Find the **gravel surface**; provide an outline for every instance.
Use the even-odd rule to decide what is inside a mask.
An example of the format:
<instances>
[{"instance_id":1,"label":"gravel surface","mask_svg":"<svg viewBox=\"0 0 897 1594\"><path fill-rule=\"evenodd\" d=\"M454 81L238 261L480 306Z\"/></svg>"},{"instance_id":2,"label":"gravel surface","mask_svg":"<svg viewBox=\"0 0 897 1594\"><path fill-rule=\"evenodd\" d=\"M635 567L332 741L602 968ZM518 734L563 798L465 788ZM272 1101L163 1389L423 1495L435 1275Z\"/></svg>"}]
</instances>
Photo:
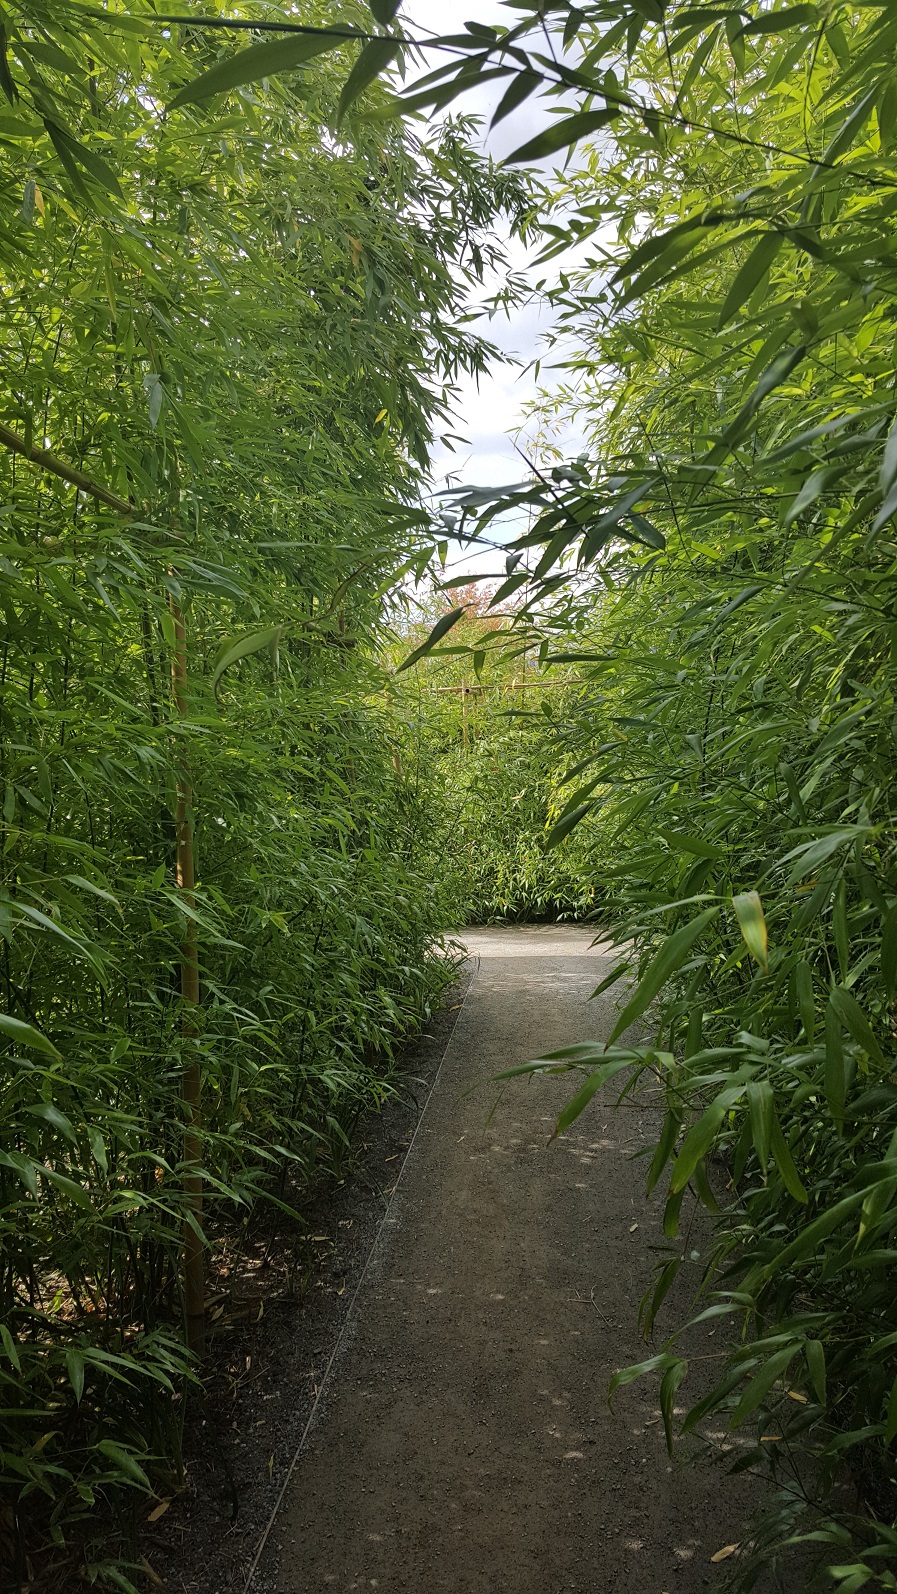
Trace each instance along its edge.
<instances>
[{"instance_id":1,"label":"gravel surface","mask_svg":"<svg viewBox=\"0 0 897 1594\"><path fill-rule=\"evenodd\" d=\"M645 1200L643 1151L656 1125L656 1110L643 1099L615 1108L613 1093L600 1094L566 1137L547 1145L555 1116L572 1091L569 1075L496 1087L483 1082L500 1070L610 1029L614 993L586 1002L611 965L584 929L560 926L473 931L465 937L476 971L343 1334L338 1354L252 1584L252 1594L308 1594L377 1589L389 1594L674 1594L719 1589L732 1561L713 1562L715 1553L744 1539L759 1485L689 1456L667 1457L654 1380L641 1380L621 1390L610 1409L606 1391L613 1371L650 1353L637 1332L638 1303L656 1269L662 1202ZM715 1364L723 1331L705 1330L687 1346L699 1360L679 1398L690 1405L703 1389L699 1370ZM699 1261L664 1320L675 1322L699 1276ZM699 1221L684 1243L697 1250L708 1236Z\"/></svg>"}]
</instances>

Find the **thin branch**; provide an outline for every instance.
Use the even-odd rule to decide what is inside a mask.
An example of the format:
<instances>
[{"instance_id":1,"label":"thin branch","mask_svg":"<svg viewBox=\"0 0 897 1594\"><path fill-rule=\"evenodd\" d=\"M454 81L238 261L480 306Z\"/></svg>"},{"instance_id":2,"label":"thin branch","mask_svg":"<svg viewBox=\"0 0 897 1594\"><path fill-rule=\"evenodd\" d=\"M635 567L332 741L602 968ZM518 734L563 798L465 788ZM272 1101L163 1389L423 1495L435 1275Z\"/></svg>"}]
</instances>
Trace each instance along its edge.
<instances>
[{"instance_id":1,"label":"thin branch","mask_svg":"<svg viewBox=\"0 0 897 1594\"><path fill-rule=\"evenodd\" d=\"M134 506L91 478L59 458L50 451L31 446L13 430L0 423L0 445L21 456L124 515L131 516L134 512Z\"/></svg>"}]
</instances>

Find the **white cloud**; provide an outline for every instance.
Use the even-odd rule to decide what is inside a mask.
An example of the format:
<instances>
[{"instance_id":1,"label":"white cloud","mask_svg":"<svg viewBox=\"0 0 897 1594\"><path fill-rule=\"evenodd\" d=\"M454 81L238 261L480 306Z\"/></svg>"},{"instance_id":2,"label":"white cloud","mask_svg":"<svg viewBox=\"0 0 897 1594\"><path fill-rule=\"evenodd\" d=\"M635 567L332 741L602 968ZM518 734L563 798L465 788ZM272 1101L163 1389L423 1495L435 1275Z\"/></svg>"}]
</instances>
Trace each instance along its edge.
<instances>
[{"instance_id":1,"label":"white cloud","mask_svg":"<svg viewBox=\"0 0 897 1594\"><path fill-rule=\"evenodd\" d=\"M558 379L544 363L537 378L532 367L545 356L544 335L555 323L550 306L534 293L529 302L505 315L483 318L478 329L515 362L496 362L483 377L460 382L455 420L443 430L461 434L467 442L435 445L431 474L434 492L452 482L488 485L510 484L526 476L526 466L514 444L530 403L537 398L540 388L551 390ZM505 85L498 83L471 90L450 108L483 118L482 147L500 160L526 140L543 119L551 120L547 107L534 111L537 99L525 104L491 131L487 126ZM407 25L419 35L460 32L468 12L464 0L408 0L402 12ZM505 235L510 268L535 283L561 264L569 270L581 252L569 250L555 266L533 268L532 263L540 248L536 242L529 248ZM499 0L479 0L469 6L477 23L509 25L515 20L513 12ZM463 554L453 562L453 574L495 567L497 555L475 556ZM566 457L572 457L584 447L584 437L575 426L566 426L555 439ZM497 539L513 536L520 528L519 519L491 528ZM501 285L497 281L485 284L483 299ZM539 164L550 171L559 161L556 157ZM558 360L556 351L547 359Z\"/></svg>"}]
</instances>

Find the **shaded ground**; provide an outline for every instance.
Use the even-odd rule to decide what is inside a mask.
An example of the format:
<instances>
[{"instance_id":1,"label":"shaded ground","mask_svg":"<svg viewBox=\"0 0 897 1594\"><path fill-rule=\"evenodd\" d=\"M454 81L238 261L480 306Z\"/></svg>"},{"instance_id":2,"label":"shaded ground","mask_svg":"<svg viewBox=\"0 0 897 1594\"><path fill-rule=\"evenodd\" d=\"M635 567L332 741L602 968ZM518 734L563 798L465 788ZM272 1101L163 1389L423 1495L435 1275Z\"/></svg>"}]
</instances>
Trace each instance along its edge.
<instances>
[{"instance_id":1,"label":"shaded ground","mask_svg":"<svg viewBox=\"0 0 897 1594\"><path fill-rule=\"evenodd\" d=\"M159 1514L155 1501L142 1507L137 1542L150 1571L146 1588L162 1586L171 1594L240 1594L338 1340L460 1008L470 977L465 973L423 1035L403 1056L398 1080L400 1095L360 1124L344 1181L324 1186L309 1209L303 1196L304 1228L261 1211L230 1278L218 1280L218 1299L213 1291L212 1330L204 1394L192 1397L186 1425L186 1487Z\"/></svg>"},{"instance_id":2,"label":"shaded ground","mask_svg":"<svg viewBox=\"0 0 897 1594\"><path fill-rule=\"evenodd\" d=\"M660 1234L659 1205L644 1200L644 1162L632 1158L650 1139L654 1111L643 1103L616 1108L600 1096L562 1141L545 1146L557 1110L572 1092L569 1076L506 1088L489 1120L495 1087L464 1095L491 1073L610 1028L612 997L586 1000L610 967L582 929L560 926L471 932L467 942L479 965L351 1316L351 1336L344 1345L251 1587L254 1594L318 1594L371 1589L400 1594L691 1594L720 1587L727 1568L710 1557L743 1537L756 1486L667 1459L654 1382L643 1380L621 1391L610 1411L605 1392L614 1370L647 1354L636 1327L638 1301L653 1274ZM709 1330L690 1353L714 1360L720 1343ZM689 1405L702 1386L693 1376L682 1393Z\"/></svg>"}]
</instances>

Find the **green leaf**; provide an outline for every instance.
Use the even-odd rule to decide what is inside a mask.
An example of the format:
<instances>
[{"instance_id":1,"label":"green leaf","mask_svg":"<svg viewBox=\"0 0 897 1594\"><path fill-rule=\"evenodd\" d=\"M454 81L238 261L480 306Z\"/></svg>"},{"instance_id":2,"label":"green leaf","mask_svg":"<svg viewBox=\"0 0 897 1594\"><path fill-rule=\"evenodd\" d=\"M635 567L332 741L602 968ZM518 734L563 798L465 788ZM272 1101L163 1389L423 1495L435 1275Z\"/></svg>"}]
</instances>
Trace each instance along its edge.
<instances>
[{"instance_id":1,"label":"green leaf","mask_svg":"<svg viewBox=\"0 0 897 1594\"><path fill-rule=\"evenodd\" d=\"M808 477L786 512L784 525L789 526L825 492L845 474L843 466L820 467Z\"/></svg>"},{"instance_id":2,"label":"green leaf","mask_svg":"<svg viewBox=\"0 0 897 1594\"><path fill-rule=\"evenodd\" d=\"M760 1406L801 1348L801 1341L796 1341L777 1352L767 1359L760 1369L750 1380L735 1408L730 1421L730 1426L735 1429Z\"/></svg>"},{"instance_id":3,"label":"green leaf","mask_svg":"<svg viewBox=\"0 0 897 1594\"><path fill-rule=\"evenodd\" d=\"M130 1450L110 1439L102 1439L97 1442L96 1449L115 1467L121 1478L152 1494L153 1490L147 1475Z\"/></svg>"},{"instance_id":4,"label":"green leaf","mask_svg":"<svg viewBox=\"0 0 897 1594\"><path fill-rule=\"evenodd\" d=\"M768 272L783 243L783 237L780 232L765 232L735 276L721 310L718 324L721 329L742 307Z\"/></svg>"},{"instance_id":5,"label":"green leaf","mask_svg":"<svg viewBox=\"0 0 897 1594\"><path fill-rule=\"evenodd\" d=\"M562 1135L579 1116L598 1090L606 1083L622 1071L632 1066L630 1059L616 1059L603 1063L594 1070L581 1088L566 1105L558 1117L551 1137L552 1141Z\"/></svg>"},{"instance_id":6,"label":"green leaf","mask_svg":"<svg viewBox=\"0 0 897 1594\"><path fill-rule=\"evenodd\" d=\"M74 1347L70 1347L64 1352L69 1379L75 1396L76 1404L80 1405L84 1390L85 1382L85 1358L83 1352Z\"/></svg>"},{"instance_id":7,"label":"green leaf","mask_svg":"<svg viewBox=\"0 0 897 1594\"><path fill-rule=\"evenodd\" d=\"M663 1128L657 1143L647 1179L646 1188L649 1194L655 1188L674 1149L680 1128L680 1118L669 1107L665 1116Z\"/></svg>"},{"instance_id":8,"label":"green leaf","mask_svg":"<svg viewBox=\"0 0 897 1594\"><path fill-rule=\"evenodd\" d=\"M771 1084L766 1080L757 1080L748 1082L747 1091L753 1144L761 1170L765 1177L771 1151L775 1113L775 1097Z\"/></svg>"},{"instance_id":9,"label":"green leaf","mask_svg":"<svg viewBox=\"0 0 897 1594\"><path fill-rule=\"evenodd\" d=\"M815 1008L812 971L808 963L802 960L797 965L795 971L795 985L798 1008L807 1044L812 1047L815 1033Z\"/></svg>"},{"instance_id":10,"label":"green leaf","mask_svg":"<svg viewBox=\"0 0 897 1594\"><path fill-rule=\"evenodd\" d=\"M666 1370L661 1381L659 1398L668 1453L672 1458L673 1450L673 1422L675 1395L688 1374L689 1364L685 1359L679 1359Z\"/></svg>"},{"instance_id":11,"label":"green leaf","mask_svg":"<svg viewBox=\"0 0 897 1594\"><path fill-rule=\"evenodd\" d=\"M217 693L217 686L224 673L234 664L244 658L252 656L279 643L284 633L285 627L281 625L246 635L236 640L228 639L220 648L214 664L211 680L212 690Z\"/></svg>"},{"instance_id":12,"label":"green leaf","mask_svg":"<svg viewBox=\"0 0 897 1594\"><path fill-rule=\"evenodd\" d=\"M890 1393L886 1410L884 1440L886 1445L892 1444L897 1434L897 1377L895 1377Z\"/></svg>"},{"instance_id":13,"label":"green leaf","mask_svg":"<svg viewBox=\"0 0 897 1594\"><path fill-rule=\"evenodd\" d=\"M897 419L895 419L889 431L885 446L879 478L879 485L883 495L887 495L897 476Z\"/></svg>"},{"instance_id":14,"label":"green leaf","mask_svg":"<svg viewBox=\"0 0 897 1594\"><path fill-rule=\"evenodd\" d=\"M47 1180L79 1206L88 1211L93 1213L93 1206L90 1195L82 1185L52 1167L42 1165L40 1171Z\"/></svg>"},{"instance_id":15,"label":"green leaf","mask_svg":"<svg viewBox=\"0 0 897 1594\"><path fill-rule=\"evenodd\" d=\"M841 127L822 153L822 164L827 165L835 163L842 154L848 149L872 114L879 92L878 83L859 99Z\"/></svg>"},{"instance_id":16,"label":"green leaf","mask_svg":"<svg viewBox=\"0 0 897 1594\"><path fill-rule=\"evenodd\" d=\"M520 146L506 158L507 163L526 163L538 160L568 147L600 130L620 115L618 107L608 107L602 110L591 112L580 112L564 118Z\"/></svg>"},{"instance_id":17,"label":"green leaf","mask_svg":"<svg viewBox=\"0 0 897 1594\"><path fill-rule=\"evenodd\" d=\"M642 1016L667 981L685 961L695 941L719 914L719 907L711 907L668 937L650 962L635 991L618 1018L607 1044L612 1043L621 1033Z\"/></svg>"},{"instance_id":18,"label":"green leaf","mask_svg":"<svg viewBox=\"0 0 897 1594\"><path fill-rule=\"evenodd\" d=\"M892 907L886 915L883 922L881 936L881 965L885 988L889 998L893 998L897 992L897 907Z\"/></svg>"},{"instance_id":19,"label":"green leaf","mask_svg":"<svg viewBox=\"0 0 897 1594\"><path fill-rule=\"evenodd\" d=\"M46 130L64 167L71 173L79 167L116 198L123 199L121 187L115 174L105 161L66 130L53 121L45 118Z\"/></svg>"},{"instance_id":20,"label":"green leaf","mask_svg":"<svg viewBox=\"0 0 897 1594\"><path fill-rule=\"evenodd\" d=\"M761 900L757 891L750 891L733 897L732 903L746 946L765 974L769 975L768 950L768 934Z\"/></svg>"},{"instance_id":21,"label":"green leaf","mask_svg":"<svg viewBox=\"0 0 897 1594\"><path fill-rule=\"evenodd\" d=\"M632 1364L614 1373L609 1384L609 1398L613 1397L617 1390L626 1386L644 1376L657 1372L663 1372L679 1363L682 1360L666 1351L637 1364Z\"/></svg>"},{"instance_id":22,"label":"green leaf","mask_svg":"<svg viewBox=\"0 0 897 1594\"><path fill-rule=\"evenodd\" d=\"M808 1202L808 1194L798 1172L789 1148L784 1136L777 1116L773 1116L771 1149L780 1174L787 1190L793 1199L805 1206Z\"/></svg>"},{"instance_id":23,"label":"green leaf","mask_svg":"<svg viewBox=\"0 0 897 1594\"><path fill-rule=\"evenodd\" d=\"M377 22L384 26L391 24L399 10L402 0L369 0L370 9Z\"/></svg>"},{"instance_id":24,"label":"green leaf","mask_svg":"<svg viewBox=\"0 0 897 1594\"><path fill-rule=\"evenodd\" d=\"M400 674L428 654L447 633L462 617L466 611L467 605L462 605L452 610L437 621L424 643L414 649L398 667L395 673Z\"/></svg>"},{"instance_id":25,"label":"green leaf","mask_svg":"<svg viewBox=\"0 0 897 1594\"><path fill-rule=\"evenodd\" d=\"M493 128L511 113L540 87L544 80L540 74L532 70L525 70L518 73L513 77L497 107L490 124Z\"/></svg>"},{"instance_id":26,"label":"green leaf","mask_svg":"<svg viewBox=\"0 0 897 1594\"><path fill-rule=\"evenodd\" d=\"M576 806L560 820L549 830L545 843L546 849L552 849L561 843L580 822L591 809L593 805L589 802L585 802Z\"/></svg>"},{"instance_id":27,"label":"green leaf","mask_svg":"<svg viewBox=\"0 0 897 1594\"><path fill-rule=\"evenodd\" d=\"M745 1094L746 1084L740 1084L726 1089L716 1098L692 1127L685 1139L672 1169L670 1189L674 1194L684 1190L698 1165L711 1148L728 1113Z\"/></svg>"},{"instance_id":28,"label":"green leaf","mask_svg":"<svg viewBox=\"0 0 897 1594\"><path fill-rule=\"evenodd\" d=\"M831 992L830 998L831 1004L845 1028L852 1037L873 1060L882 1066L886 1065L884 1054L865 1014L853 994L843 986L835 986Z\"/></svg>"},{"instance_id":29,"label":"green leaf","mask_svg":"<svg viewBox=\"0 0 897 1594\"><path fill-rule=\"evenodd\" d=\"M826 1402L826 1360L824 1347L821 1341L814 1339L808 1339L804 1346L804 1352L812 1385L820 1405L825 1406Z\"/></svg>"},{"instance_id":30,"label":"green leaf","mask_svg":"<svg viewBox=\"0 0 897 1594\"><path fill-rule=\"evenodd\" d=\"M359 56L341 93L336 122L341 124L348 110L374 80L403 50L403 41L392 38L376 38L366 43Z\"/></svg>"},{"instance_id":31,"label":"green leaf","mask_svg":"<svg viewBox=\"0 0 897 1594\"><path fill-rule=\"evenodd\" d=\"M62 1055L46 1036L32 1026L9 1015L0 1013L0 1032L19 1045L47 1054L58 1061L62 1061Z\"/></svg>"},{"instance_id":32,"label":"green leaf","mask_svg":"<svg viewBox=\"0 0 897 1594\"><path fill-rule=\"evenodd\" d=\"M657 827L656 833L674 849L684 851L697 856L713 860L720 860L724 855L723 850L698 836L687 835L679 832L673 832Z\"/></svg>"},{"instance_id":33,"label":"green leaf","mask_svg":"<svg viewBox=\"0 0 897 1594\"><path fill-rule=\"evenodd\" d=\"M0 1324L0 1339L8 1359L17 1372L21 1372L21 1363L17 1345L9 1329L6 1324Z\"/></svg>"},{"instance_id":34,"label":"green leaf","mask_svg":"<svg viewBox=\"0 0 897 1594\"><path fill-rule=\"evenodd\" d=\"M782 861L796 860L793 865L788 877L788 885L795 884L807 874L814 872L836 852L845 846L856 841L858 834L856 827L845 827L808 843L802 844L786 854Z\"/></svg>"},{"instance_id":35,"label":"green leaf","mask_svg":"<svg viewBox=\"0 0 897 1594\"><path fill-rule=\"evenodd\" d=\"M196 103L217 94L276 75L281 72L294 70L320 54L337 49L357 35L357 29L344 28L293 34L235 52L183 87L170 102L168 109L173 110L187 104Z\"/></svg>"},{"instance_id":36,"label":"green leaf","mask_svg":"<svg viewBox=\"0 0 897 1594\"><path fill-rule=\"evenodd\" d=\"M39 1118L63 1135L71 1144L78 1144L70 1119L64 1114L51 1102L40 1102L29 1106L25 1109L29 1114Z\"/></svg>"}]
</instances>

